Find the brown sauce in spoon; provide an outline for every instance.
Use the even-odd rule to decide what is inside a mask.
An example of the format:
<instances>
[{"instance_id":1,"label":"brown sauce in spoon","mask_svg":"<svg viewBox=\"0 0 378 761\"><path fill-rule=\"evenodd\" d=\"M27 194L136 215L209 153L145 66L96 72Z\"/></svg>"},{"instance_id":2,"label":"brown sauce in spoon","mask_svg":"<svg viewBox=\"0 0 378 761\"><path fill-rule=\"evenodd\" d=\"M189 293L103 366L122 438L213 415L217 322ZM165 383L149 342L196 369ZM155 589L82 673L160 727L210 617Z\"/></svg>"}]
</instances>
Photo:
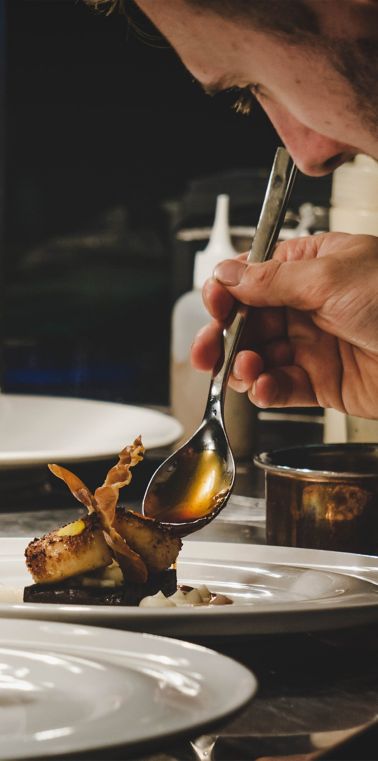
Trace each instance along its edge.
<instances>
[{"instance_id":1,"label":"brown sauce in spoon","mask_svg":"<svg viewBox=\"0 0 378 761\"><path fill-rule=\"evenodd\" d=\"M173 467L165 481L156 484L154 490L150 492L144 507L144 511L147 516L171 523L183 523L212 516L218 505L223 503L225 494L224 481L224 468L223 461L214 450L206 450L199 452L188 450L185 457L180 459L180 464L176 471Z\"/></svg>"}]
</instances>

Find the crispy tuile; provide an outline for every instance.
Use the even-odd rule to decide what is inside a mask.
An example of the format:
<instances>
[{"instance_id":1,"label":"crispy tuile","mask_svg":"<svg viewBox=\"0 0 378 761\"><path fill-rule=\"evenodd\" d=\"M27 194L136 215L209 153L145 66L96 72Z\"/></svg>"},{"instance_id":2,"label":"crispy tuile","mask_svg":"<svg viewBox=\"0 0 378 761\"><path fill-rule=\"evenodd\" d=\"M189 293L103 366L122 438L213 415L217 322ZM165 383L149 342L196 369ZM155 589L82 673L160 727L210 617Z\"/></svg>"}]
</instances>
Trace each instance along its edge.
<instances>
[{"instance_id":1,"label":"crispy tuile","mask_svg":"<svg viewBox=\"0 0 378 761\"><path fill-rule=\"evenodd\" d=\"M106 541L114 552L124 574L130 581L145 582L148 577L147 566L138 553L134 552L113 526L120 488L129 484L132 477L131 468L143 459L144 448L140 436L135 439L133 444L124 448L119 455L119 462L110 469L102 486L98 487L93 495L89 489L77 476L67 469L54 464L49 464L49 468L52 473L64 481L76 499L86 506L89 513L96 512L99 517Z\"/></svg>"},{"instance_id":2,"label":"crispy tuile","mask_svg":"<svg viewBox=\"0 0 378 761\"><path fill-rule=\"evenodd\" d=\"M96 511L96 505L94 496L83 482L73 473L64 467L54 464L48 464L50 471L57 477L64 481L69 488L74 497L87 508L89 513Z\"/></svg>"}]
</instances>

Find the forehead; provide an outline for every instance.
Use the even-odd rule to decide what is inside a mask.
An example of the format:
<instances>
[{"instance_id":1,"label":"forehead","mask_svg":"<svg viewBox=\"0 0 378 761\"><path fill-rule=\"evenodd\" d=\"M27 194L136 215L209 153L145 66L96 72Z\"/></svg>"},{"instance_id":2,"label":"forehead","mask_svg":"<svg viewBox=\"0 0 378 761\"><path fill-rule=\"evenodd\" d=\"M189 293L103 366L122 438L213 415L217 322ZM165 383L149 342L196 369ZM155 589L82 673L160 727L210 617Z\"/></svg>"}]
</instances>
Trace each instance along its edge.
<instances>
[{"instance_id":1,"label":"forehead","mask_svg":"<svg viewBox=\"0 0 378 761\"><path fill-rule=\"evenodd\" d=\"M215 67L220 66L223 59L226 65L232 51L236 61L238 57L239 48L243 35L243 25L229 19L224 19L218 14L202 8L192 7L182 0L165 0L161 3L154 0L137 0L137 4L146 14L172 45L188 67L199 65L207 59L212 59Z\"/></svg>"},{"instance_id":2,"label":"forehead","mask_svg":"<svg viewBox=\"0 0 378 761\"><path fill-rule=\"evenodd\" d=\"M161 3L154 0L137 0L138 4L150 18L172 45L186 67L210 94L235 85L244 86L261 78L276 79L278 73L296 67L299 60L301 68L311 57L309 49L299 45L288 45L272 34L258 30L243 20L223 18L218 14L204 9L193 8L182 0L165 0Z\"/></svg>"},{"instance_id":3,"label":"forehead","mask_svg":"<svg viewBox=\"0 0 378 761\"><path fill-rule=\"evenodd\" d=\"M271 33L257 29L245 19L224 18L219 14L204 8L193 7L182 0L165 0L161 3L154 0L137 0L138 5L152 21L172 45L187 68L209 91L228 88L236 84L247 84L254 70L268 66L273 71L277 71L282 65L286 68L300 59L311 57L309 49L303 46L285 44L283 40Z\"/></svg>"}]
</instances>

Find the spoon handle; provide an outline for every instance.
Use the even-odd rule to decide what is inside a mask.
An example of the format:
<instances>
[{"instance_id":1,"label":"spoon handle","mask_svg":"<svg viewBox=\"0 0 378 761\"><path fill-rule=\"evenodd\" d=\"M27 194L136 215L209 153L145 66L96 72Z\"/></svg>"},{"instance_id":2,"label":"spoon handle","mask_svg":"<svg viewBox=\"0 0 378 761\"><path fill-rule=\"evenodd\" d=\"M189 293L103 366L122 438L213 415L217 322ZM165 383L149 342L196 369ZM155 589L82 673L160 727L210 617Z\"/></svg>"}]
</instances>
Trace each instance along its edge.
<instances>
[{"instance_id":1,"label":"spoon handle","mask_svg":"<svg viewBox=\"0 0 378 761\"><path fill-rule=\"evenodd\" d=\"M271 258L284 218L287 205L293 186L297 170L289 154L285 148L279 147L276 152L270 175L266 192L256 231L247 260L249 262L262 262ZM223 393L226 386L241 334L245 323L249 308L245 305L240 305L230 326L223 331L224 341L224 355L222 365L211 381L207 405L207 410L211 415L211 409L215 412L215 408L223 405Z\"/></svg>"}]
</instances>

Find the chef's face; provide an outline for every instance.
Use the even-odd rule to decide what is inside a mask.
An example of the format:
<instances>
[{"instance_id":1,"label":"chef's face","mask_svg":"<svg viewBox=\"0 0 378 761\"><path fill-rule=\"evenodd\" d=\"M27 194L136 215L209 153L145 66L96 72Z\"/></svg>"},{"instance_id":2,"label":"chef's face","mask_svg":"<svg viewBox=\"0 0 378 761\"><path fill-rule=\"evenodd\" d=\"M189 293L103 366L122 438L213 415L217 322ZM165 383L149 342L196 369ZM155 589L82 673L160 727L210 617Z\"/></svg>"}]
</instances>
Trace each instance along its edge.
<instances>
[{"instance_id":1,"label":"chef's face","mask_svg":"<svg viewBox=\"0 0 378 761\"><path fill-rule=\"evenodd\" d=\"M342 74L335 69L326 51L302 44L291 44L267 31L255 28L244 19L233 20L203 8L199 9L182 0L136 0L137 4L173 46L185 65L208 93L233 88L249 90L262 106L299 168L307 174L317 176L324 175L357 153L365 153L378 159L378 139L368 107L362 109L357 92ZM348 29L348 15L336 18L345 1L328 0L329 6L337 16L320 20L330 37L335 23L341 22L343 36L350 40L353 35L353 22ZM319 3L319 7L325 15L327 3ZM358 34L362 36L367 32L359 27ZM354 0L357 5L369 0Z\"/></svg>"}]
</instances>

